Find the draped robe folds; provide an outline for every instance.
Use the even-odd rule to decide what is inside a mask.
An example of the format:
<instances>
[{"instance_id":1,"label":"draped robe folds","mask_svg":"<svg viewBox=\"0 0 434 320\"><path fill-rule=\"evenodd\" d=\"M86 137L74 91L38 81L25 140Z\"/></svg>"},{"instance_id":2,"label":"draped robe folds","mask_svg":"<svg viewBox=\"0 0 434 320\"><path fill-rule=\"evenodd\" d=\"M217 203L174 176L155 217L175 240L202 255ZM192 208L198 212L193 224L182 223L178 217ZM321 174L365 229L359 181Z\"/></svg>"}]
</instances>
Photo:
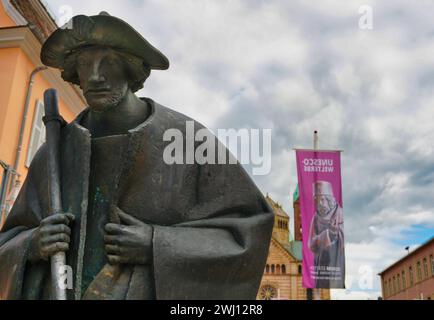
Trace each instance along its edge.
<instances>
[{"instance_id":1,"label":"draped robe folds","mask_svg":"<svg viewBox=\"0 0 434 320\"><path fill-rule=\"evenodd\" d=\"M87 129L80 125L80 120L88 110L79 115L74 121L62 128L61 141L61 185L63 210L74 214L70 247L67 253L67 263L73 270L73 289L67 290L68 299L255 299L267 256L274 216L262 195L242 167L238 164L165 164L163 160L163 150L170 142L163 142L163 135L166 129L173 128L181 130L184 137L184 160L185 147L186 121L193 121L187 117L145 98L153 111L145 122L128 132L127 145L119 168L114 172L113 197L109 200L125 212L144 222L153 225L152 257L150 265L105 265L83 295L83 265L87 234L97 230L88 230L88 206L91 148L91 137ZM48 211L46 148L44 144L35 156L18 197L0 233L0 299L50 299L50 268L48 260L30 264L28 260L31 237ZM194 122L196 132L204 127Z\"/></svg>"}]
</instances>

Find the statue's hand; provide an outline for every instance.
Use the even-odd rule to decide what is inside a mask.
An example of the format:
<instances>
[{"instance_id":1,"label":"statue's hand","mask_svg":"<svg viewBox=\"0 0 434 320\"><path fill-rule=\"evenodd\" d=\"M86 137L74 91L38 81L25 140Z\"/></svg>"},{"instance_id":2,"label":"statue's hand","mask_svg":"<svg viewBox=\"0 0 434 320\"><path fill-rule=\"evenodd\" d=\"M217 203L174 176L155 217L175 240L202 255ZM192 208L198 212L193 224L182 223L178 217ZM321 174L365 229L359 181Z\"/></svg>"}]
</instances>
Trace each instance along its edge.
<instances>
[{"instance_id":1,"label":"statue's hand","mask_svg":"<svg viewBox=\"0 0 434 320\"><path fill-rule=\"evenodd\" d=\"M74 215L70 213L62 213L53 215L47 217L41 221L40 225L33 234L30 245L29 257L29 261L34 262L41 260L46 260L51 256L58 252L67 251L69 248L71 229L68 225L74 220Z\"/></svg>"},{"instance_id":2,"label":"statue's hand","mask_svg":"<svg viewBox=\"0 0 434 320\"><path fill-rule=\"evenodd\" d=\"M153 227L137 219L118 209L117 212L121 222L121 224L109 223L105 226L106 235L104 237L106 253L110 264L150 264L152 260L152 243Z\"/></svg>"}]
</instances>

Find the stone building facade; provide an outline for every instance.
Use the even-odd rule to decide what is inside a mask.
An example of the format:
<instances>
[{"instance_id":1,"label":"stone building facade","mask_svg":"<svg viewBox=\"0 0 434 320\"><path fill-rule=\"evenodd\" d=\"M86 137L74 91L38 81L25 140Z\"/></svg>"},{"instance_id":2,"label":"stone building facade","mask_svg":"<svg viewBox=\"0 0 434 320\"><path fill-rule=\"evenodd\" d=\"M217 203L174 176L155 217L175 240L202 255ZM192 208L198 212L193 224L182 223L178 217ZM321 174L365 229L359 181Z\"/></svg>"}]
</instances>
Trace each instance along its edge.
<instances>
[{"instance_id":1,"label":"stone building facade","mask_svg":"<svg viewBox=\"0 0 434 320\"><path fill-rule=\"evenodd\" d=\"M298 240L291 240L289 225L290 220L288 214L283 210L282 206L274 201L267 195L266 199L273 210L275 215L275 219L270 247L266 265L260 287L258 292L257 299L262 300L304 300L308 299L321 300L330 300L330 289L307 289L302 287L302 243ZM295 212L296 220L300 212Z\"/></svg>"}]
</instances>

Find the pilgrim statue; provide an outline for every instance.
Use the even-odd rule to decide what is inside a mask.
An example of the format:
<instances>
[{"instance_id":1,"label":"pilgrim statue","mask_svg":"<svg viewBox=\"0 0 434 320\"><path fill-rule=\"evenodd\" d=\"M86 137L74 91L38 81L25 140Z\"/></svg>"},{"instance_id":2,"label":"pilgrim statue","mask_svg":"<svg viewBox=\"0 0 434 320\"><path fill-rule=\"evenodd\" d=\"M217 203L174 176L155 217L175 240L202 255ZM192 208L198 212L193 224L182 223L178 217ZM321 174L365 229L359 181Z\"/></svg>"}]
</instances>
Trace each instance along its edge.
<instances>
[{"instance_id":1,"label":"pilgrim statue","mask_svg":"<svg viewBox=\"0 0 434 320\"><path fill-rule=\"evenodd\" d=\"M193 123L195 132L207 129L199 123L148 98L140 98L135 95L153 71L169 69L169 60L128 24L119 18L104 13L94 16L79 15L51 34L42 46L41 61L47 66L59 69L64 80L80 87L89 106L71 122L62 124L60 139L60 160L62 212L48 215L47 148L45 144L39 149L30 166L27 177L0 233L0 299L54 299L51 293L50 256L63 251L72 275L72 286L67 287L67 299L132 299L139 300L162 299L255 299L266 261L274 216L261 193L239 163L220 163L221 149L227 158L231 153L216 139L214 160L205 162L188 161L187 147L182 150L183 161L165 161L165 149L171 142L164 139L165 131L175 129L182 133L184 146L192 142L196 151L200 142L186 140L186 122Z\"/></svg>"}]
</instances>

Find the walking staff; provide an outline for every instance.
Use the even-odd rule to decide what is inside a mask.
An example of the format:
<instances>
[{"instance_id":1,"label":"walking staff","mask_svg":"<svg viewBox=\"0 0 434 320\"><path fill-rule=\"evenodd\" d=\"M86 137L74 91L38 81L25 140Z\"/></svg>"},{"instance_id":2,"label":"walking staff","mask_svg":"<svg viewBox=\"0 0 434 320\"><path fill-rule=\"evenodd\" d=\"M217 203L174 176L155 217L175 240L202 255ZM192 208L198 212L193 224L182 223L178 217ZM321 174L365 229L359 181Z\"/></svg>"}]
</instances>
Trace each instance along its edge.
<instances>
[{"instance_id":1,"label":"walking staff","mask_svg":"<svg viewBox=\"0 0 434 320\"><path fill-rule=\"evenodd\" d=\"M58 106L57 91L54 89L47 89L44 94L44 105L45 113L44 122L46 127L47 161L48 182L49 200L49 214L51 215L61 213L63 210L62 206L60 180L60 165L59 152L60 130L65 120L59 114ZM61 284L61 276L65 270L66 260L64 252L58 252L51 257L52 298L56 300L66 300L66 289Z\"/></svg>"}]
</instances>

